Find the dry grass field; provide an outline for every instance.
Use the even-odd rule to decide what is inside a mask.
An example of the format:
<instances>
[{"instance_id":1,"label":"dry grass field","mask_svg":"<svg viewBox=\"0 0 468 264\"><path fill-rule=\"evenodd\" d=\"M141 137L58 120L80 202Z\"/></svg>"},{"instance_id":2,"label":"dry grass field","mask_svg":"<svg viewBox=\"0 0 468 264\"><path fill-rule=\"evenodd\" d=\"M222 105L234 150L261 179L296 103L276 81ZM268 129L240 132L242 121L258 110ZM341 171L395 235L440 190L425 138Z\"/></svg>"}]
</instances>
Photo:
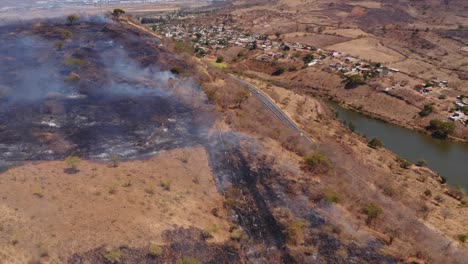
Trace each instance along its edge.
<instances>
[{"instance_id":1,"label":"dry grass field","mask_svg":"<svg viewBox=\"0 0 468 264\"><path fill-rule=\"evenodd\" d=\"M201 146L164 152L146 160L121 162L116 168L110 167L108 163L83 161L78 166L79 172L75 174L68 174L63 171L68 166L61 161L32 163L17 167L0 174L0 263L25 263L31 259L41 259L50 263L64 263L72 253L87 251L104 245L115 247L125 245L135 247L147 246L150 242L161 243L161 233L166 230L182 227L195 227L211 232L214 236L213 241L221 242L229 238L228 225L222 204L223 198L217 191L209 165L206 151ZM217 218L211 213L214 208L218 209Z\"/></svg>"},{"instance_id":2,"label":"dry grass field","mask_svg":"<svg viewBox=\"0 0 468 264\"><path fill-rule=\"evenodd\" d=\"M372 38L361 38L333 45L327 46L326 48L331 50L335 50L339 51L344 52L352 56L355 56L364 60L385 63L390 63L399 61L404 59L404 56L382 45L380 41L376 39Z\"/></svg>"}]
</instances>

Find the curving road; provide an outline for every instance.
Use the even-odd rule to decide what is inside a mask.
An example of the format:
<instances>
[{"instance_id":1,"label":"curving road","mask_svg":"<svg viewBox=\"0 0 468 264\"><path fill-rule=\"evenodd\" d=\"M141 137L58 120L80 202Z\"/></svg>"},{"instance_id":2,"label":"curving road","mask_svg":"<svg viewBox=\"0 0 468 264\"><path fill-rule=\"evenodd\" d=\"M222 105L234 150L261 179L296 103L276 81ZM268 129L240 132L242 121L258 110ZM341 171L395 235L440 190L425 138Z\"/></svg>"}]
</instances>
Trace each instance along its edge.
<instances>
[{"instance_id":1,"label":"curving road","mask_svg":"<svg viewBox=\"0 0 468 264\"><path fill-rule=\"evenodd\" d=\"M268 108L284 123L295 130L304 138L311 143L317 143L311 138L288 116L267 96L263 93L257 88L251 84L231 74L231 76L241 83L247 86L252 94L253 94Z\"/></svg>"}]
</instances>

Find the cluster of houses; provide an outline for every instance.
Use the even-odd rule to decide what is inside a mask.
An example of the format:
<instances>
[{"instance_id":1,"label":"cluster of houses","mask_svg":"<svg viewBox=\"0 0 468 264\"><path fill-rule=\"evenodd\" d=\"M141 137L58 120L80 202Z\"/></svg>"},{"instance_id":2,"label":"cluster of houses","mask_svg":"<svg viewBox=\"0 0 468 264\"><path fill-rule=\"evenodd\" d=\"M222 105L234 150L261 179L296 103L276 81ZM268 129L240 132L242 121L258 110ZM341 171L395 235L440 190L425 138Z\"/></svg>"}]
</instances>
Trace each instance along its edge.
<instances>
[{"instance_id":1,"label":"cluster of houses","mask_svg":"<svg viewBox=\"0 0 468 264\"><path fill-rule=\"evenodd\" d=\"M273 41L267 38L266 36L258 34L244 34L229 26L222 24L214 26L207 26L197 25L195 26L183 24L177 24L179 25L167 26L161 26L155 25L153 29L168 38L173 38L177 40L188 40L192 41L193 45L199 56L203 57L211 52L222 49L234 46L238 46L250 49L256 49L268 51L276 48L280 48L283 44L278 41Z\"/></svg>"},{"instance_id":2,"label":"cluster of houses","mask_svg":"<svg viewBox=\"0 0 468 264\"><path fill-rule=\"evenodd\" d=\"M379 75L379 74L388 75L395 72L399 72L398 69L384 67L379 63L371 64L354 57L348 56L344 53L335 51L330 53L331 61L328 68L342 73L346 76L355 75L361 75L365 77L371 77Z\"/></svg>"},{"instance_id":3,"label":"cluster of houses","mask_svg":"<svg viewBox=\"0 0 468 264\"><path fill-rule=\"evenodd\" d=\"M466 126L468 125L468 114L467 116L468 110L467 112L468 106L468 97L462 96L458 96L456 101L454 103L456 111L449 117L449 120L455 122L457 121Z\"/></svg>"},{"instance_id":4,"label":"cluster of houses","mask_svg":"<svg viewBox=\"0 0 468 264\"><path fill-rule=\"evenodd\" d=\"M442 80L433 80L430 82L423 83L415 86L415 90L425 95L426 95L434 91L437 87L442 88L447 88L448 84L448 81Z\"/></svg>"},{"instance_id":5,"label":"cluster of houses","mask_svg":"<svg viewBox=\"0 0 468 264\"><path fill-rule=\"evenodd\" d=\"M171 14L170 16L158 19L148 19L144 18L146 23L151 24L151 28L155 31L168 38L172 38L178 40L190 40L193 44L198 56L202 57L218 50L230 47L237 46L253 50L263 50L269 53L260 60L268 61L267 60L273 50L286 51L292 50L297 51L311 51L315 48L299 43L285 43L278 37L272 39L265 35L244 33L240 32L240 29L223 24L211 26L203 25L190 25L181 23L173 24L170 22L178 18L178 14Z\"/></svg>"}]
</instances>

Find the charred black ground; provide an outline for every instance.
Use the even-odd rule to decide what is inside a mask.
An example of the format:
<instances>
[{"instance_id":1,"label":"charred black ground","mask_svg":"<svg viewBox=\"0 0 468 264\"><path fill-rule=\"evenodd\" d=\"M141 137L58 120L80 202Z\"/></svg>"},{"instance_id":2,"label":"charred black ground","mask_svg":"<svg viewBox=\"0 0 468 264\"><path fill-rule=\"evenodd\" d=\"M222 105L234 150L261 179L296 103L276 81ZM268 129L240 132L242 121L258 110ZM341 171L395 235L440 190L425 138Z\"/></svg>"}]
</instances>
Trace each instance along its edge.
<instances>
[{"instance_id":1,"label":"charred black ground","mask_svg":"<svg viewBox=\"0 0 468 264\"><path fill-rule=\"evenodd\" d=\"M157 38L141 37L133 31L125 31L118 24L102 19L74 25L55 24L51 22L0 28L2 36L0 43L0 132L0 158L3 162L62 159L70 154L88 158L108 158L113 155L130 158L162 150L200 143L201 130L209 126L210 120L203 123L194 120L201 112L180 101L170 88L182 81L161 67L174 58L159 48ZM194 96L201 96L194 85L186 83L180 85Z\"/></svg>"}]
</instances>

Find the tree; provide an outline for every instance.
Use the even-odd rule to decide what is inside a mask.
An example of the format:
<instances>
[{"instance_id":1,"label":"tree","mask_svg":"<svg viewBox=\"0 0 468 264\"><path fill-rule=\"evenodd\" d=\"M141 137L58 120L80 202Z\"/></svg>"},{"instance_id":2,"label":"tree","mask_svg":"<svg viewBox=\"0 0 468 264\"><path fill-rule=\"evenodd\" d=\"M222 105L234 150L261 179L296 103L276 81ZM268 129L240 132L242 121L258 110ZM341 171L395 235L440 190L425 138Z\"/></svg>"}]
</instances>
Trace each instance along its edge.
<instances>
[{"instance_id":1,"label":"tree","mask_svg":"<svg viewBox=\"0 0 468 264\"><path fill-rule=\"evenodd\" d=\"M375 149L380 148L384 146L383 142L380 139L374 138L373 139L369 141L368 146Z\"/></svg>"},{"instance_id":2,"label":"tree","mask_svg":"<svg viewBox=\"0 0 468 264\"><path fill-rule=\"evenodd\" d=\"M285 71L285 68L283 67L280 67L276 68L275 72L272 73L272 76L278 76L282 75Z\"/></svg>"},{"instance_id":3,"label":"tree","mask_svg":"<svg viewBox=\"0 0 468 264\"><path fill-rule=\"evenodd\" d=\"M73 33L68 30L63 30L61 33L61 37L64 39L69 39L73 37Z\"/></svg>"},{"instance_id":4,"label":"tree","mask_svg":"<svg viewBox=\"0 0 468 264\"><path fill-rule=\"evenodd\" d=\"M69 15L67 18L68 22L72 25L73 23L79 19L80 18L76 15Z\"/></svg>"},{"instance_id":5,"label":"tree","mask_svg":"<svg viewBox=\"0 0 468 264\"><path fill-rule=\"evenodd\" d=\"M373 223L383 212L383 209L377 205L373 203L369 203L363 207L363 213L367 216L366 223L369 225Z\"/></svg>"},{"instance_id":6,"label":"tree","mask_svg":"<svg viewBox=\"0 0 468 264\"><path fill-rule=\"evenodd\" d=\"M121 9L114 9L112 13L112 14L115 18L119 19L122 14L125 14L125 11Z\"/></svg>"},{"instance_id":7,"label":"tree","mask_svg":"<svg viewBox=\"0 0 468 264\"><path fill-rule=\"evenodd\" d=\"M355 75L347 75L346 78L346 82L345 87L346 89L350 89L355 88L360 85L365 84L365 83L362 77L358 74L353 74Z\"/></svg>"},{"instance_id":8,"label":"tree","mask_svg":"<svg viewBox=\"0 0 468 264\"><path fill-rule=\"evenodd\" d=\"M303 219L298 219L290 223L287 227L287 239L289 244L296 245L302 243L304 239L305 233L310 224L307 220Z\"/></svg>"},{"instance_id":9,"label":"tree","mask_svg":"<svg viewBox=\"0 0 468 264\"><path fill-rule=\"evenodd\" d=\"M425 105L423 110L419 112L419 114L421 117L425 117L432 113L433 111L433 105L429 104L427 104Z\"/></svg>"},{"instance_id":10,"label":"tree","mask_svg":"<svg viewBox=\"0 0 468 264\"><path fill-rule=\"evenodd\" d=\"M468 114L468 106L463 106L461 109L461 110L463 113Z\"/></svg>"},{"instance_id":11,"label":"tree","mask_svg":"<svg viewBox=\"0 0 468 264\"><path fill-rule=\"evenodd\" d=\"M249 45L249 50L256 50L258 47L257 41L256 40L250 43L249 43L248 47Z\"/></svg>"},{"instance_id":12,"label":"tree","mask_svg":"<svg viewBox=\"0 0 468 264\"><path fill-rule=\"evenodd\" d=\"M416 166L420 167L424 167L427 166L427 162L425 160L421 159L422 160L418 160L416 164Z\"/></svg>"},{"instance_id":13,"label":"tree","mask_svg":"<svg viewBox=\"0 0 468 264\"><path fill-rule=\"evenodd\" d=\"M170 70L171 73L177 75L178 75L182 72L182 68L178 66L173 66Z\"/></svg>"},{"instance_id":14,"label":"tree","mask_svg":"<svg viewBox=\"0 0 468 264\"><path fill-rule=\"evenodd\" d=\"M432 132L432 136L435 138L441 139L445 139L451 134L455 131L455 124L451 122L444 122L440 120L436 119L431 119L430 122L429 126L426 127L426 129Z\"/></svg>"},{"instance_id":15,"label":"tree","mask_svg":"<svg viewBox=\"0 0 468 264\"><path fill-rule=\"evenodd\" d=\"M304 56L303 60L305 64L307 64L313 61L314 60L314 56L311 54L306 54L308 55Z\"/></svg>"},{"instance_id":16,"label":"tree","mask_svg":"<svg viewBox=\"0 0 468 264\"><path fill-rule=\"evenodd\" d=\"M304 162L306 169L311 170L315 170L326 171L331 167L331 163L329 159L324 155L320 153L315 153L314 155L308 156L304 158Z\"/></svg>"},{"instance_id":17,"label":"tree","mask_svg":"<svg viewBox=\"0 0 468 264\"><path fill-rule=\"evenodd\" d=\"M223 63L224 61L224 57L220 55L220 56L217 57L216 63Z\"/></svg>"}]
</instances>

